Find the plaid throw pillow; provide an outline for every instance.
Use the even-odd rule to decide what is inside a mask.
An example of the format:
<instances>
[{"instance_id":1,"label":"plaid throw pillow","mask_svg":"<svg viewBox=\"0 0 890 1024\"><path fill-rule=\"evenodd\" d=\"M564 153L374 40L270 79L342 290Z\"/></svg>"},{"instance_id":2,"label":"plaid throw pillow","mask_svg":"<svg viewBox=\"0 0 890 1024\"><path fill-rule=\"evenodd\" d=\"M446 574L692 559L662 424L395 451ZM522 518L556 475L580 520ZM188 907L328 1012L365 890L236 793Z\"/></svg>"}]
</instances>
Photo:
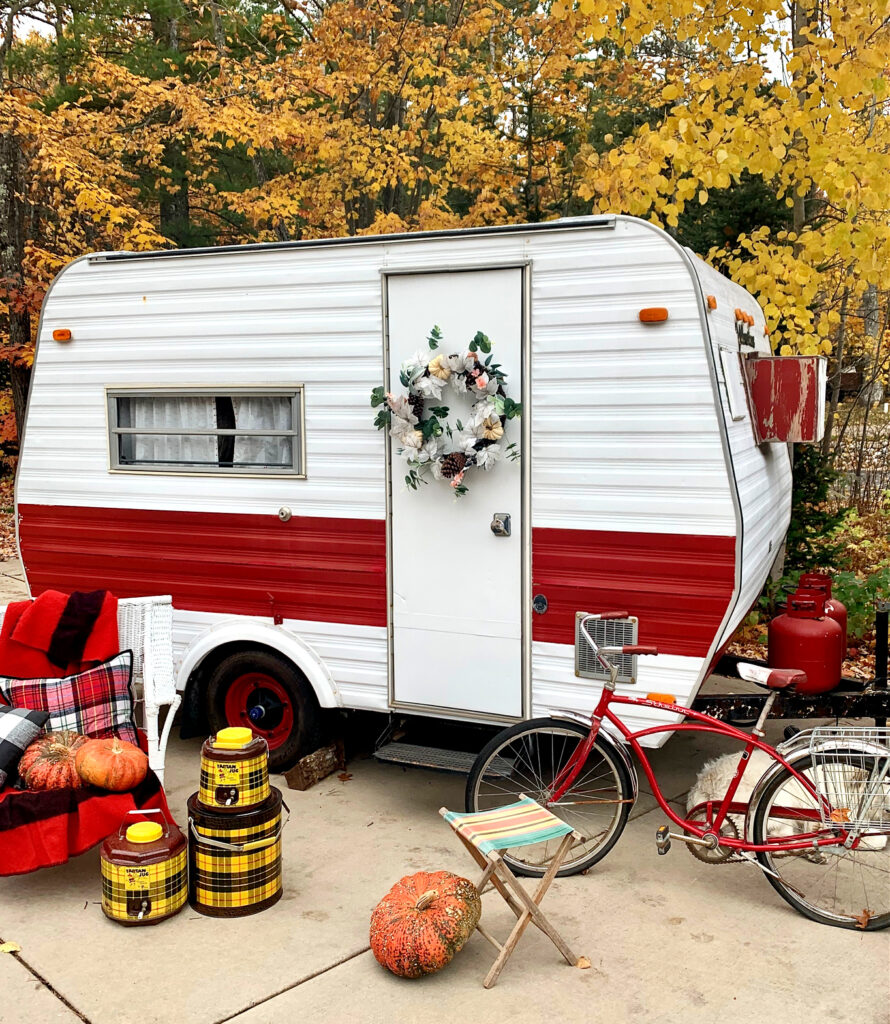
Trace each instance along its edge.
<instances>
[{"instance_id":1,"label":"plaid throw pillow","mask_svg":"<svg viewBox=\"0 0 890 1024\"><path fill-rule=\"evenodd\" d=\"M138 743L133 710L133 700L130 684L132 668L132 651L125 651L98 666L64 678L18 679L0 676L0 698L14 707L49 712L48 731L71 730L93 738L106 738L114 735L134 743Z\"/></svg>"},{"instance_id":2,"label":"plaid throw pillow","mask_svg":"<svg viewBox=\"0 0 890 1024\"><path fill-rule=\"evenodd\" d=\"M0 705L0 790L8 780L10 784L16 777L18 763L28 745L38 737L49 717L46 711L37 711Z\"/></svg>"}]
</instances>

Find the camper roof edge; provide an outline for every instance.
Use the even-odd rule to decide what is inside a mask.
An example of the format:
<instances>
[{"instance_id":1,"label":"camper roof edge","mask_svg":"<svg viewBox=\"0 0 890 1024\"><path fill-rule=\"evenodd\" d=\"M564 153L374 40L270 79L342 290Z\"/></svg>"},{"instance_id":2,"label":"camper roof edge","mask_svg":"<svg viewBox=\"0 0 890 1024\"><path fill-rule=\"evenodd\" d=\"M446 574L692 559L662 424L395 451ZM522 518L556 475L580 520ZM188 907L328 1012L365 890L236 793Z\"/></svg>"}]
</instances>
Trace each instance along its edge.
<instances>
[{"instance_id":1,"label":"camper roof edge","mask_svg":"<svg viewBox=\"0 0 890 1024\"><path fill-rule=\"evenodd\" d=\"M357 236L349 236L277 242L265 242L140 252L121 251L95 254L87 257L89 263L111 262L248 252L255 251L264 252L289 249L401 241L411 241L458 236L485 235L560 229L614 229L617 219L615 214L607 215L570 217L531 224L494 225L470 228L458 228Z\"/></svg>"}]
</instances>

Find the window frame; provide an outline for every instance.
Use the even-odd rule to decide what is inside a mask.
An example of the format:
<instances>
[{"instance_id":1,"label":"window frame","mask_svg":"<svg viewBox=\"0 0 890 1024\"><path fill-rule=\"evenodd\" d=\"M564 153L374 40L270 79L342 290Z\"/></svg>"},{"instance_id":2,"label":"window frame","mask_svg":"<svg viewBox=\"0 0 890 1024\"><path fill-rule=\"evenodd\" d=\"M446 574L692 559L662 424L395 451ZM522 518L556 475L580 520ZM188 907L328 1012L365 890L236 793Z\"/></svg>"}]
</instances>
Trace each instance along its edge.
<instances>
[{"instance_id":1,"label":"window frame","mask_svg":"<svg viewBox=\"0 0 890 1024\"><path fill-rule=\"evenodd\" d=\"M128 474L221 477L306 479L305 389L303 384L292 383L284 385L144 385L138 386L114 385L105 387L106 432L109 458L109 472ZM251 430L228 428L169 430L122 427L118 424L118 398L170 398L277 397L290 397L293 427L289 431ZM173 434L185 436L209 435L214 437L285 436L292 438L294 465L287 469L228 466L201 468L186 465L132 464L120 462L120 437L127 434Z\"/></svg>"}]
</instances>

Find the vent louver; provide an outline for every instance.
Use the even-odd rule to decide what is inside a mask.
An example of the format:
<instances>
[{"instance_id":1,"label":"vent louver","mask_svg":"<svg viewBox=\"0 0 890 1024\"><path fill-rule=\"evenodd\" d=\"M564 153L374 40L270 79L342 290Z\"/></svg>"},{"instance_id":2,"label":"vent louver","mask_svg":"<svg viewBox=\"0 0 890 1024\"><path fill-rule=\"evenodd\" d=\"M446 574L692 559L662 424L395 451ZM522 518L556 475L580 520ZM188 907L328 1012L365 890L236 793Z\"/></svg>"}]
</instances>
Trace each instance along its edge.
<instances>
[{"instance_id":1,"label":"vent louver","mask_svg":"<svg viewBox=\"0 0 890 1024\"><path fill-rule=\"evenodd\" d=\"M587 623L586 627L598 646L613 646L636 645L638 633L638 620L635 616L624 619L591 620ZM609 674L600 664L594 655L593 650L581 631L580 624L589 612L577 612L575 622L575 673L578 677L605 680L609 679ZM637 666L637 657L633 655L611 655L609 659L619 666L617 681L633 684L636 682Z\"/></svg>"}]
</instances>

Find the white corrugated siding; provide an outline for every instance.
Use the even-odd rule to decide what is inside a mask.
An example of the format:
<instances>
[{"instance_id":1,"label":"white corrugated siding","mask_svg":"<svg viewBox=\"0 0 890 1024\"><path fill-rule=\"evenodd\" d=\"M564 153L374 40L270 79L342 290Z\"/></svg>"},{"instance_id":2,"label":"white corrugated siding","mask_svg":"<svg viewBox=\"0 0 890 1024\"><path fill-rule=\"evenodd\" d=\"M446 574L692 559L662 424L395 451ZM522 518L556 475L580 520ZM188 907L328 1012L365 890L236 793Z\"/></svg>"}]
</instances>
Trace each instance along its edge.
<instances>
[{"instance_id":1,"label":"white corrugated siding","mask_svg":"<svg viewBox=\"0 0 890 1024\"><path fill-rule=\"evenodd\" d=\"M750 413L740 420L732 421L725 388L724 371L719 354L721 348L736 352L740 349L735 324L735 308L753 315L755 323L752 329L757 353L770 355L763 313L753 296L696 258L695 262L703 293L716 296L717 308L709 313L708 321L728 439L732 455L732 467L742 519L742 558L737 568L740 578L736 602L721 634L720 643L729 638L759 596L786 532L790 517L791 481L791 465L786 444L778 443L756 444ZM753 351L748 346L740 351Z\"/></svg>"}]
</instances>

